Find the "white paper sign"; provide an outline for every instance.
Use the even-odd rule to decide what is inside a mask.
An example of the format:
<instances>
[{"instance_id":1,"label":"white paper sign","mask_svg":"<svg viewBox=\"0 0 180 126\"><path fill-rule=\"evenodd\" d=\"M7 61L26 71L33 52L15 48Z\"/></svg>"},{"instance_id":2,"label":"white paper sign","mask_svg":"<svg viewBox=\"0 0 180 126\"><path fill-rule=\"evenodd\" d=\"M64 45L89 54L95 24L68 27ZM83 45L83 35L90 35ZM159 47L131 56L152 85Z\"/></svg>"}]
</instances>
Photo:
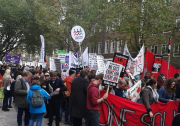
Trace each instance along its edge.
<instances>
[{"instance_id":1,"label":"white paper sign","mask_svg":"<svg viewBox=\"0 0 180 126\"><path fill-rule=\"evenodd\" d=\"M49 60L50 66L50 70L55 71L60 70L61 66L60 64L60 60L56 57L50 57ZM59 62L57 62L58 59ZM55 62L55 60L56 60L56 61ZM59 66L59 67L58 68L58 66Z\"/></svg>"},{"instance_id":2,"label":"white paper sign","mask_svg":"<svg viewBox=\"0 0 180 126\"><path fill-rule=\"evenodd\" d=\"M64 54L58 53L58 59L60 59L61 63L65 63L65 58L66 54Z\"/></svg>"},{"instance_id":3,"label":"white paper sign","mask_svg":"<svg viewBox=\"0 0 180 126\"><path fill-rule=\"evenodd\" d=\"M97 54L95 53L89 53L89 66L91 69L92 70L97 70L98 69L97 62Z\"/></svg>"},{"instance_id":4,"label":"white paper sign","mask_svg":"<svg viewBox=\"0 0 180 126\"><path fill-rule=\"evenodd\" d=\"M106 65L106 69L105 70L103 79L104 81L104 85L116 86L117 82L118 84L120 73L122 70L122 68L123 66L119 64L109 61L108 61Z\"/></svg>"},{"instance_id":5,"label":"white paper sign","mask_svg":"<svg viewBox=\"0 0 180 126\"><path fill-rule=\"evenodd\" d=\"M129 97L130 96L131 101L133 101L136 102L138 98L139 99L140 98L140 91L141 91L141 81L139 81L132 87L130 89L127 90L127 96L126 97ZM130 95L128 96L128 95Z\"/></svg>"},{"instance_id":6,"label":"white paper sign","mask_svg":"<svg viewBox=\"0 0 180 126\"><path fill-rule=\"evenodd\" d=\"M104 72L105 69L104 58L102 55L97 55L97 60L98 70Z\"/></svg>"},{"instance_id":7,"label":"white paper sign","mask_svg":"<svg viewBox=\"0 0 180 126\"><path fill-rule=\"evenodd\" d=\"M85 33L84 29L80 26L74 26L71 31L71 35L74 40L74 41L78 42L82 42L83 41L85 37Z\"/></svg>"}]
</instances>

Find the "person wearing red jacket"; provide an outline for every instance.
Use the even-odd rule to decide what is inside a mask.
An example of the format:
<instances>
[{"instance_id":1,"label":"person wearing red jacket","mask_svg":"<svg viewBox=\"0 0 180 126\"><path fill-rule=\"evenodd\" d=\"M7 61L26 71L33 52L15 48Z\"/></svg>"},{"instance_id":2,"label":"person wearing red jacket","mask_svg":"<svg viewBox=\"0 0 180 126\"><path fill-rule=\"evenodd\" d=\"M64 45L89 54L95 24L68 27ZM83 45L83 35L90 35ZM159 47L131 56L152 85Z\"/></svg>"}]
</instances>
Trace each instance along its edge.
<instances>
[{"instance_id":1,"label":"person wearing red jacket","mask_svg":"<svg viewBox=\"0 0 180 126\"><path fill-rule=\"evenodd\" d=\"M99 86L102 82L103 78L103 74L98 74L100 75L96 75L95 80L92 82L90 84L87 89L87 105L88 113L87 120L88 126L99 126L100 116L100 103L104 101L104 99L107 99L108 98L108 94L106 92L103 97L100 98L100 93L98 88Z\"/></svg>"},{"instance_id":2,"label":"person wearing red jacket","mask_svg":"<svg viewBox=\"0 0 180 126\"><path fill-rule=\"evenodd\" d=\"M69 111L69 98L71 91L71 84L73 80L76 75L76 72L72 70L69 70L69 76L65 78L63 82L65 83L66 82L67 91L69 92L68 96L65 101L66 101L65 114L65 124L70 124L71 125L73 123L73 119L71 115L70 118L70 122L68 121Z\"/></svg>"}]
</instances>

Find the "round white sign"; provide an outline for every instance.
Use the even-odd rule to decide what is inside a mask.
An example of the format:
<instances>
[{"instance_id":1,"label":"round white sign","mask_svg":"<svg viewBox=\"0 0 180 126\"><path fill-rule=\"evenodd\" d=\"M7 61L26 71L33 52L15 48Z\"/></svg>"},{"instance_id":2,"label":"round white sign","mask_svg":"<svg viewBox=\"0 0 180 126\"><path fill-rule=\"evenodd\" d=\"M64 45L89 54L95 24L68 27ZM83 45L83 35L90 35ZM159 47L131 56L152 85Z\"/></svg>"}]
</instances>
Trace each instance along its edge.
<instances>
[{"instance_id":1,"label":"round white sign","mask_svg":"<svg viewBox=\"0 0 180 126\"><path fill-rule=\"evenodd\" d=\"M71 31L71 35L74 40L74 41L78 42L82 42L83 41L85 37L85 33L84 29L80 26L74 26Z\"/></svg>"}]
</instances>

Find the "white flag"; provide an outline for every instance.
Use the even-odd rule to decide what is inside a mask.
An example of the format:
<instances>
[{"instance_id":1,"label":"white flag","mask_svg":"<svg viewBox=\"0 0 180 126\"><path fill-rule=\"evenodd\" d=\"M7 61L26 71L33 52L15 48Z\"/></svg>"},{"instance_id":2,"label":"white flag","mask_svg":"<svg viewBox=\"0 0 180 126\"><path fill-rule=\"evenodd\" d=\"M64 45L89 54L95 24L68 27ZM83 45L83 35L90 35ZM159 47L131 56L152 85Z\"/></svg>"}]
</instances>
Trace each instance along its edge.
<instances>
[{"instance_id":1,"label":"white flag","mask_svg":"<svg viewBox=\"0 0 180 126\"><path fill-rule=\"evenodd\" d=\"M41 34L40 36L41 40L41 46L40 57L39 62L44 63L44 57L45 53L44 55L45 46L44 41L45 43L44 38Z\"/></svg>"},{"instance_id":2,"label":"white flag","mask_svg":"<svg viewBox=\"0 0 180 126\"><path fill-rule=\"evenodd\" d=\"M88 66L89 64L88 51L88 46L83 53L83 56L84 66Z\"/></svg>"},{"instance_id":3,"label":"white flag","mask_svg":"<svg viewBox=\"0 0 180 126\"><path fill-rule=\"evenodd\" d=\"M133 67L134 69L133 77L134 76L135 76L139 74L140 74L141 71L143 71L144 63L144 43L139 53L136 58L132 58L130 53L129 52L128 47L127 49L127 44L125 44L123 55L129 56L128 64L127 65L126 69L129 69Z\"/></svg>"}]
</instances>

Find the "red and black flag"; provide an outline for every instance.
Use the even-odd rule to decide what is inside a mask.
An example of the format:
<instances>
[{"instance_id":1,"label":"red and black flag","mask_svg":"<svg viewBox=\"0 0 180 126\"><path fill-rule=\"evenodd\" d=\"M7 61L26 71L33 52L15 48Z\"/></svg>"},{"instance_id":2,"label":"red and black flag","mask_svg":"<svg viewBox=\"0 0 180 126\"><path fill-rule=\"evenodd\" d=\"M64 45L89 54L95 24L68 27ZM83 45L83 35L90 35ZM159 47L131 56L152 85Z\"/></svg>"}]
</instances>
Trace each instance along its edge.
<instances>
[{"instance_id":1,"label":"red and black flag","mask_svg":"<svg viewBox=\"0 0 180 126\"><path fill-rule=\"evenodd\" d=\"M169 37L169 42L167 55L170 56L171 44L171 37Z\"/></svg>"}]
</instances>

